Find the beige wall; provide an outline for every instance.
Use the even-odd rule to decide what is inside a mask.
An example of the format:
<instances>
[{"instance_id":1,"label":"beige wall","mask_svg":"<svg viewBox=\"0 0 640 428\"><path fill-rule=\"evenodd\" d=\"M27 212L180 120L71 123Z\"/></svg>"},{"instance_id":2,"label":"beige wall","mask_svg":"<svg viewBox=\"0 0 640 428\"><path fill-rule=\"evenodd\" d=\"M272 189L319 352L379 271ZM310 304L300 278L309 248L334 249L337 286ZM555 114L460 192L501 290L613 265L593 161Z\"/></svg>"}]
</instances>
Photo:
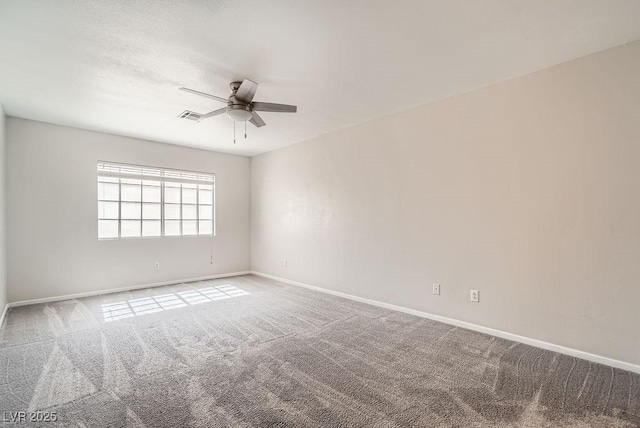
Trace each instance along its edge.
<instances>
[{"instance_id":1,"label":"beige wall","mask_svg":"<svg viewBox=\"0 0 640 428\"><path fill-rule=\"evenodd\" d=\"M634 43L547 69L537 73L325 135L252 158L252 266L254 270L330 289L461 320L640 365L640 43ZM469 289L480 289L481 303L469 302ZM432 283L441 283L442 296L432 296Z\"/></svg>"},{"instance_id":2,"label":"beige wall","mask_svg":"<svg viewBox=\"0 0 640 428\"><path fill-rule=\"evenodd\" d=\"M8 118L8 209L9 298L11 302L213 275L248 270L250 266L250 158L223 154L12 118ZM98 160L120 162L216 173L216 203L217 237L178 237L101 241L97 240L97 205L96 164ZM160 262L160 270L154 270L154 262Z\"/></svg>"},{"instance_id":3,"label":"beige wall","mask_svg":"<svg viewBox=\"0 0 640 428\"><path fill-rule=\"evenodd\" d=\"M5 116L2 105L0 103L0 318L7 301L7 235L6 231L7 227L6 214L7 209L6 196L6 149Z\"/></svg>"}]
</instances>

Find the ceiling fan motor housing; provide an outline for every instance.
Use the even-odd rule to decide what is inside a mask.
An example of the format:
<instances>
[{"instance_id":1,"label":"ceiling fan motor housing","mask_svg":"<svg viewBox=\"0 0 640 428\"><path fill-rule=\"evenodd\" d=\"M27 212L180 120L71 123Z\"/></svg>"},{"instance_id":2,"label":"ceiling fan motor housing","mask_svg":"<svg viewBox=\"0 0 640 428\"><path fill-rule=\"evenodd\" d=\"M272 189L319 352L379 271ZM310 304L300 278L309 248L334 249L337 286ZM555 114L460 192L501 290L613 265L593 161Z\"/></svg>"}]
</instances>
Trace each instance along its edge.
<instances>
[{"instance_id":1,"label":"ceiling fan motor housing","mask_svg":"<svg viewBox=\"0 0 640 428\"><path fill-rule=\"evenodd\" d=\"M227 113L229 117L235 121L239 121L242 122L250 120L253 116L251 105L248 103L244 103L240 101L236 100L234 96L229 97L229 102L227 106Z\"/></svg>"}]
</instances>

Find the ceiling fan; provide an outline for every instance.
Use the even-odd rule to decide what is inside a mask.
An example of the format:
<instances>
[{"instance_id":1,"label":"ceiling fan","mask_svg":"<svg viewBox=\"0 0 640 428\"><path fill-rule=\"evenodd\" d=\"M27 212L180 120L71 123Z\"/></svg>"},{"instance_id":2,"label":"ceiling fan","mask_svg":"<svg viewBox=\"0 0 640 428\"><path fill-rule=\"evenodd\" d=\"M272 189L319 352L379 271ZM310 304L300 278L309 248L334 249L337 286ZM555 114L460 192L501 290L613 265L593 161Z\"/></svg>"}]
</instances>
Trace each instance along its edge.
<instances>
[{"instance_id":1,"label":"ceiling fan","mask_svg":"<svg viewBox=\"0 0 640 428\"><path fill-rule=\"evenodd\" d=\"M297 106L253 101L256 92L259 84L248 79L244 79L242 82L236 81L230 83L231 95L227 98L220 97L184 87L178 89L182 91L212 99L226 104L226 106L202 115L194 112L185 111L180 117L186 117L185 113L192 114L191 119L198 121L226 113L233 120L239 122L249 122L258 128L266 125L262 118L258 115L258 111L264 112L297 113Z\"/></svg>"}]
</instances>

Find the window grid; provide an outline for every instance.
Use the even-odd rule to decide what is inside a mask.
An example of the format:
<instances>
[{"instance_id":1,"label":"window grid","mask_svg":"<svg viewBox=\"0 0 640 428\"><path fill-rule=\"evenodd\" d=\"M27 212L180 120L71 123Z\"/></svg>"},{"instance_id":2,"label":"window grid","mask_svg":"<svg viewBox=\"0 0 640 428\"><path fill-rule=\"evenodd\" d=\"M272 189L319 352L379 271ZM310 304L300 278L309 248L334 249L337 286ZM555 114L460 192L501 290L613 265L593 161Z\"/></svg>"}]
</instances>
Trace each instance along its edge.
<instances>
[{"instance_id":1,"label":"window grid","mask_svg":"<svg viewBox=\"0 0 640 428\"><path fill-rule=\"evenodd\" d=\"M139 209L140 218L139 233L140 237L144 237L143 232L144 216L143 218L144 197L144 186L142 181L141 180L140 191L140 211Z\"/></svg>"},{"instance_id":2,"label":"window grid","mask_svg":"<svg viewBox=\"0 0 640 428\"><path fill-rule=\"evenodd\" d=\"M142 167L131 166L127 173L134 174L130 177L122 173L117 164L105 164L98 162L98 185L102 187L102 194L98 194L98 204L101 208L98 217L99 222L116 222L114 233L109 233L107 228L102 232L99 224L98 239L126 239L177 236L215 236L215 182L212 174L194 173L183 171L173 171L169 173L165 170L149 168L140 173ZM171 183L171 188L178 190L177 201L167 202L166 193L167 183ZM131 215L132 205L127 206L127 218L123 218L124 211L123 204L135 204L139 204L137 218ZM177 221L177 234L167 235L167 221ZM177 207L177 218L167 218L166 210L167 204ZM123 222L132 222L139 221L137 235L131 231L132 223L127 223L127 228L123 228ZM185 188L195 192L195 204L191 198L185 202ZM113 218L113 214L108 214L110 204L117 204L117 218ZM110 195L106 188L110 185L117 185L117 200L114 200L113 187ZM201 192L210 192L210 200L201 200ZM124 193L123 186L137 186L137 192L132 193L131 187ZM155 205L159 207L159 219L150 207ZM153 195L153 188L159 189L159 202ZM159 234L153 223L160 221ZM211 211L203 219L200 212ZM190 214L185 215L188 207L192 207ZM197 180L205 181L206 178L210 182L198 183ZM188 226L191 233L184 234ZM209 225L200 224L208 221ZM148 212L145 218L145 207ZM108 173L101 174L101 170ZM116 207L111 205L111 210Z\"/></svg>"},{"instance_id":3,"label":"window grid","mask_svg":"<svg viewBox=\"0 0 640 428\"><path fill-rule=\"evenodd\" d=\"M118 186L119 190L118 205L119 210L118 219L118 238L120 239L122 235L121 231L122 225L121 227L122 211L122 202L121 204L122 198L122 188L121 179L118 179Z\"/></svg>"},{"instance_id":4,"label":"window grid","mask_svg":"<svg viewBox=\"0 0 640 428\"><path fill-rule=\"evenodd\" d=\"M196 186L195 191L196 198L195 211L195 223L196 227L195 231L196 235L199 235L200 231L199 218L200 220L200 209L199 200L200 186Z\"/></svg>"},{"instance_id":5,"label":"window grid","mask_svg":"<svg viewBox=\"0 0 640 428\"><path fill-rule=\"evenodd\" d=\"M163 209L164 205L164 196L165 188L164 181L162 181L161 184L161 236L165 237L165 210Z\"/></svg>"}]
</instances>

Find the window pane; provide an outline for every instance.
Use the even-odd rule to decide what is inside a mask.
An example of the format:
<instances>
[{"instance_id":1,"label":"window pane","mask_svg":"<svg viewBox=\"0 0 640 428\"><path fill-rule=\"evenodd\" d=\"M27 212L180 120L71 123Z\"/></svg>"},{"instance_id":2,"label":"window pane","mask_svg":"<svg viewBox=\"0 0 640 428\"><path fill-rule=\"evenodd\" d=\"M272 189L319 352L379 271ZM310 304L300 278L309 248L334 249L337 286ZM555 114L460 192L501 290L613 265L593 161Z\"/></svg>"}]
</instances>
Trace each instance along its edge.
<instances>
[{"instance_id":1,"label":"window pane","mask_svg":"<svg viewBox=\"0 0 640 428\"><path fill-rule=\"evenodd\" d=\"M121 237L140 237L141 229L140 231L141 224L141 220L121 220Z\"/></svg>"},{"instance_id":2,"label":"window pane","mask_svg":"<svg viewBox=\"0 0 640 428\"><path fill-rule=\"evenodd\" d=\"M182 228L182 234L185 235L196 235L197 233L197 222L195 221L190 220L188 221L183 221Z\"/></svg>"},{"instance_id":3,"label":"window pane","mask_svg":"<svg viewBox=\"0 0 640 428\"><path fill-rule=\"evenodd\" d=\"M199 218L202 220L208 219L212 219L213 209L213 207L209 205L201 205L197 208L199 208Z\"/></svg>"},{"instance_id":4,"label":"window pane","mask_svg":"<svg viewBox=\"0 0 640 428\"><path fill-rule=\"evenodd\" d=\"M161 235L161 224L159 220L145 220L142 224L142 237L152 237Z\"/></svg>"},{"instance_id":5,"label":"window pane","mask_svg":"<svg viewBox=\"0 0 640 428\"><path fill-rule=\"evenodd\" d=\"M205 204L212 205L213 203L213 192L210 190L203 190L201 185L200 187L199 194L199 203L201 204Z\"/></svg>"},{"instance_id":6,"label":"window pane","mask_svg":"<svg viewBox=\"0 0 640 428\"><path fill-rule=\"evenodd\" d=\"M195 205L183 205L182 210L183 215L183 219L188 220L190 219L193 220L197 219L197 206Z\"/></svg>"},{"instance_id":7,"label":"window pane","mask_svg":"<svg viewBox=\"0 0 640 428\"><path fill-rule=\"evenodd\" d=\"M165 219L179 219L181 218L180 209L180 205L178 204L165 204Z\"/></svg>"},{"instance_id":8,"label":"window pane","mask_svg":"<svg viewBox=\"0 0 640 428\"><path fill-rule=\"evenodd\" d=\"M111 183L106 183L98 182L98 200L104 200L119 201L119 185Z\"/></svg>"},{"instance_id":9,"label":"window pane","mask_svg":"<svg viewBox=\"0 0 640 428\"><path fill-rule=\"evenodd\" d=\"M207 221L200 221L199 224L199 234L202 235L212 235L213 229L213 225L211 220Z\"/></svg>"},{"instance_id":10,"label":"window pane","mask_svg":"<svg viewBox=\"0 0 640 428\"><path fill-rule=\"evenodd\" d=\"M182 192L182 202L185 203L192 204L196 204L197 202L197 193L196 186L194 185L183 185Z\"/></svg>"},{"instance_id":11,"label":"window pane","mask_svg":"<svg viewBox=\"0 0 640 428\"><path fill-rule=\"evenodd\" d=\"M178 220L166 220L165 223L165 236L176 236L180 235L180 221Z\"/></svg>"},{"instance_id":12,"label":"window pane","mask_svg":"<svg viewBox=\"0 0 640 428\"><path fill-rule=\"evenodd\" d=\"M122 184L121 187L121 201L141 201L141 186L132 185L128 185Z\"/></svg>"},{"instance_id":13,"label":"window pane","mask_svg":"<svg viewBox=\"0 0 640 428\"><path fill-rule=\"evenodd\" d=\"M134 179L122 178L121 181L122 184L140 185L141 185L141 180L137 179Z\"/></svg>"},{"instance_id":14,"label":"window pane","mask_svg":"<svg viewBox=\"0 0 640 428\"><path fill-rule=\"evenodd\" d=\"M118 202L106 202L98 201L98 219L118 219Z\"/></svg>"},{"instance_id":15,"label":"window pane","mask_svg":"<svg viewBox=\"0 0 640 428\"><path fill-rule=\"evenodd\" d=\"M100 176L98 178L99 183L100 182L106 182L119 184L119 179L114 177Z\"/></svg>"},{"instance_id":16,"label":"window pane","mask_svg":"<svg viewBox=\"0 0 640 428\"><path fill-rule=\"evenodd\" d=\"M123 202L121 205L121 213L122 219L141 219L141 203L129 203Z\"/></svg>"},{"instance_id":17,"label":"window pane","mask_svg":"<svg viewBox=\"0 0 640 428\"><path fill-rule=\"evenodd\" d=\"M181 203L180 196L180 184L176 183L165 183L165 196L164 200L168 203Z\"/></svg>"},{"instance_id":18,"label":"window pane","mask_svg":"<svg viewBox=\"0 0 640 428\"><path fill-rule=\"evenodd\" d=\"M161 200L161 189L160 187L152 186L143 186L143 201L146 202L160 202Z\"/></svg>"},{"instance_id":19,"label":"window pane","mask_svg":"<svg viewBox=\"0 0 640 428\"><path fill-rule=\"evenodd\" d=\"M161 205L159 204L152 204L146 203L144 204L143 205L143 211L142 213L143 219L157 219L157 220L161 219Z\"/></svg>"},{"instance_id":20,"label":"window pane","mask_svg":"<svg viewBox=\"0 0 640 428\"><path fill-rule=\"evenodd\" d=\"M98 220L98 236L100 239L111 238L118 238L118 220Z\"/></svg>"}]
</instances>

